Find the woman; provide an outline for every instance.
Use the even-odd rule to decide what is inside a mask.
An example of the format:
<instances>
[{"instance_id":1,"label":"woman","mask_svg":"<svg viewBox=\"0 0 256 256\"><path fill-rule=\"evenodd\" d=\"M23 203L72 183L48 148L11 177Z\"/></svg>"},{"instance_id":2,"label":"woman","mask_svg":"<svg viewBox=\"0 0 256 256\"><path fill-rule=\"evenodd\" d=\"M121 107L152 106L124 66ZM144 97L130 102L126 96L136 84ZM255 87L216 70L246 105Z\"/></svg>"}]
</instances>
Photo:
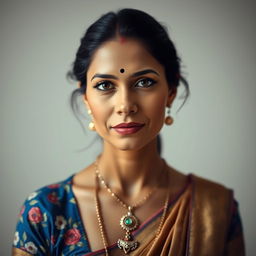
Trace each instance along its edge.
<instances>
[{"instance_id":1,"label":"woman","mask_svg":"<svg viewBox=\"0 0 256 256\"><path fill-rule=\"evenodd\" d=\"M98 158L89 166L62 182L41 188L29 196L21 210L14 241L13 255L163 255L210 255L244 255L243 235L236 202L233 197L232 191L219 184L191 175L184 175L169 165L160 156L160 143L159 132L164 124L171 125L173 120L170 114L170 108L176 96L179 83L184 82L188 98L189 90L186 80L181 76L180 63L176 50L166 31L155 19L144 12L132 9L123 9L116 13L107 13L89 27L81 41L70 77L78 81L78 88L72 95L73 108L76 95L80 94L91 117L89 128L99 134L103 141L103 149Z\"/></svg>"}]
</instances>

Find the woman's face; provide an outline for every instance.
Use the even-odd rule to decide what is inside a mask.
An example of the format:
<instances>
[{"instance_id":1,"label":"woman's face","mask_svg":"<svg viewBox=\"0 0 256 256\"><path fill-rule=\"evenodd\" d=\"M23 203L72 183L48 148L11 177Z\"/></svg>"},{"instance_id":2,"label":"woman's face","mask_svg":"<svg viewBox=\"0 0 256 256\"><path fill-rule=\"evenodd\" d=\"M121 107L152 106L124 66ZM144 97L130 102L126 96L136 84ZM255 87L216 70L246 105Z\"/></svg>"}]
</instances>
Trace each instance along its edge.
<instances>
[{"instance_id":1,"label":"woman's face","mask_svg":"<svg viewBox=\"0 0 256 256\"><path fill-rule=\"evenodd\" d=\"M105 142L121 150L137 150L145 146L155 138L163 126L165 114L165 108L171 104L176 95L176 90L170 92L167 83L164 68L146 49L142 44L135 40L130 39L120 40L116 39L105 42L95 53L87 73L87 88L85 96L85 103L92 113L92 117L96 130ZM116 126L121 124L121 128Z\"/></svg>"}]
</instances>

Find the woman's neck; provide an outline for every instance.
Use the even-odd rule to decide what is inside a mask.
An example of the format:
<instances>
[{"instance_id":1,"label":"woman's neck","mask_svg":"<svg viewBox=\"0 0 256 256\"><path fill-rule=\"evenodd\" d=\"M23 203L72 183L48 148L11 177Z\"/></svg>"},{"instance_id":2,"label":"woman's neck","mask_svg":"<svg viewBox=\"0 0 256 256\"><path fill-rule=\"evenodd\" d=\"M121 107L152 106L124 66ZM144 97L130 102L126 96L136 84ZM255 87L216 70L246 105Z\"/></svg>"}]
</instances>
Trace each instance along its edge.
<instances>
[{"instance_id":1,"label":"woman's neck","mask_svg":"<svg viewBox=\"0 0 256 256\"><path fill-rule=\"evenodd\" d=\"M104 142L104 149L98 160L98 167L101 174L105 180L111 188L115 189L115 191L121 193L125 196L132 197L136 198L143 189L148 189L155 186L160 185L161 178L163 175L165 164L163 160L157 151L156 141L151 142L145 147L137 151L133 150L118 150L110 145Z\"/></svg>"}]
</instances>

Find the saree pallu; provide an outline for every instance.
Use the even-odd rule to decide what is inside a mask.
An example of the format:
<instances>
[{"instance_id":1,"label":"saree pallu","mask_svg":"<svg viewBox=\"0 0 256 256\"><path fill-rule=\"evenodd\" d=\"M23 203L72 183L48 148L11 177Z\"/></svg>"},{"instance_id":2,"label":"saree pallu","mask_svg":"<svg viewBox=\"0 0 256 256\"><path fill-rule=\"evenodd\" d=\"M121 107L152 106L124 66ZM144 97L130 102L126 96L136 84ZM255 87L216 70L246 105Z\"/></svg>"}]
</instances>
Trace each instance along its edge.
<instances>
[{"instance_id":1,"label":"saree pallu","mask_svg":"<svg viewBox=\"0 0 256 256\"><path fill-rule=\"evenodd\" d=\"M233 191L221 185L198 177L194 175L189 176L190 181L184 192L178 197L177 201L170 205L166 219L157 240L155 240L155 233L161 220L161 213L152 222L148 224L146 228L135 233L136 238L140 243L139 248L129 254L133 256L232 256L244 256L245 254L243 235L241 231L238 235L228 242L228 233L230 225L232 213L233 197Z\"/></svg>"}]
</instances>

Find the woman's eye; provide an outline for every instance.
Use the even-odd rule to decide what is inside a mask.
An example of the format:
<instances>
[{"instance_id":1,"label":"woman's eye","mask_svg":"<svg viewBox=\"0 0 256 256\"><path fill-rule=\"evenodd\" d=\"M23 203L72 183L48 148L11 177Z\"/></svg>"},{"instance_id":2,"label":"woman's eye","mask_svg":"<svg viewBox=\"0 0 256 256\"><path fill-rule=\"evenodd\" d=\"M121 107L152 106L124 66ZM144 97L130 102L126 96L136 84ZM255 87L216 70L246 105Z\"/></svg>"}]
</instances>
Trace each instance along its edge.
<instances>
[{"instance_id":1,"label":"woman's eye","mask_svg":"<svg viewBox=\"0 0 256 256\"><path fill-rule=\"evenodd\" d=\"M155 81L154 80L149 78L146 78L144 79L139 80L136 84L136 87L141 87L146 88L151 86L157 82Z\"/></svg>"},{"instance_id":2,"label":"woman's eye","mask_svg":"<svg viewBox=\"0 0 256 256\"><path fill-rule=\"evenodd\" d=\"M93 87L99 90L104 91L110 90L114 88L114 85L111 83L107 81L102 81L104 82L100 82L98 83Z\"/></svg>"}]
</instances>

